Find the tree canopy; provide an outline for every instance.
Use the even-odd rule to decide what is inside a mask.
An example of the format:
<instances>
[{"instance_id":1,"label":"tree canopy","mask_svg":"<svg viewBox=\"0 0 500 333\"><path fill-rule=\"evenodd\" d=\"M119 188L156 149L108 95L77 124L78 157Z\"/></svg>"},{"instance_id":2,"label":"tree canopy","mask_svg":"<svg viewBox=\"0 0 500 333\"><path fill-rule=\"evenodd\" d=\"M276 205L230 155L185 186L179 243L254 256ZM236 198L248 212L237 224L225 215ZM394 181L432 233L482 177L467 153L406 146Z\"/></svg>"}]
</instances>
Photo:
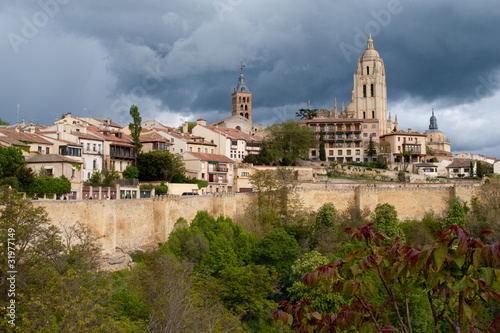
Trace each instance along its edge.
<instances>
[{"instance_id":1,"label":"tree canopy","mask_svg":"<svg viewBox=\"0 0 500 333\"><path fill-rule=\"evenodd\" d=\"M141 152L142 148L142 144L140 140L140 136L142 129L141 122L142 124L142 119L139 112L138 108L136 105L132 105L129 112L133 120L133 122L129 124L129 130L130 130L134 145L136 149L136 153L138 154Z\"/></svg>"},{"instance_id":2,"label":"tree canopy","mask_svg":"<svg viewBox=\"0 0 500 333\"><path fill-rule=\"evenodd\" d=\"M317 115L318 109L299 109L298 113L297 111L295 116L301 120L307 120L314 119Z\"/></svg>"},{"instance_id":3,"label":"tree canopy","mask_svg":"<svg viewBox=\"0 0 500 333\"><path fill-rule=\"evenodd\" d=\"M147 153L142 153L137 156L136 166L137 166L139 173L139 181L166 181L170 182L177 177L184 177L185 171L185 167L182 158L179 154L173 154L169 152L155 151L151 151Z\"/></svg>"},{"instance_id":4,"label":"tree canopy","mask_svg":"<svg viewBox=\"0 0 500 333\"><path fill-rule=\"evenodd\" d=\"M286 121L279 124L274 124L268 128L269 134L267 138L269 145L269 149L274 157L280 160L282 165L295 165L298 159L307 159L310 148L314 147L316 143L314 130L302 125L298 122L294 121Z\"/></svg>"}]
</instances>

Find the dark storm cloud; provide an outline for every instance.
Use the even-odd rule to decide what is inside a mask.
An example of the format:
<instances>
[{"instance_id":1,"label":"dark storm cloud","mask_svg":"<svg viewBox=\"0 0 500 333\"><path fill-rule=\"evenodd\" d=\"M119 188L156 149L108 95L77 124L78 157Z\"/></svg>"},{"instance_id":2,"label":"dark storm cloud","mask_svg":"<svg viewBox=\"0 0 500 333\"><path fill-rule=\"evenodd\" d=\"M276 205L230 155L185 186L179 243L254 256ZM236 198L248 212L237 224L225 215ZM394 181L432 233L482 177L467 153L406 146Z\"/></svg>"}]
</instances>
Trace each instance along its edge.
<instances>
[{"instance_id":1,"label":"dark storm cloud","mask_svg":"<svg viewBox=\"0 0 500 333\"><path fill-rule=\"evenodd\" d=\"M369 32L386 65L389 112L397 113L402 127L426 128L431 107L440 108L449 115L439 123L452 138L466 127L491 126L488 122L473 122L475 118L497 119L495 103L480 104L500 90L498 71L500 4L494 0L478 2L442 0L438 1L363 1L319 0L306 2L278 0L270 2L245 0L183 1L98 1L44 0L40 2L13 2L0 10L1 60L4 65L0 72L5 79L0 94L7 110L0 116L14 123L15 106L20 103L27 119L50 123L54 113L71 112L82 115L84 106L95 116L112 118L124 124L130 121L127 110L132 103L138 104L144 119L155 118L178 122L203 117L212 122L230 116L230 95L237 83L240 61L244 61L246 82L254 97L254 121L266 124L293 118L297 108L306 107L308 99L314 108L332 108L335 96L339 105L349 103L357 61L366 47ZM460 138L453 149L480 149ZM498 151L499 140L490 136L488 152ZM38 30L27 37L23 32L30 23ZM13 47L12 34L25 39L21 42ZM468 119L468 124L453 117Z\"/></svg>"}]
</instances>

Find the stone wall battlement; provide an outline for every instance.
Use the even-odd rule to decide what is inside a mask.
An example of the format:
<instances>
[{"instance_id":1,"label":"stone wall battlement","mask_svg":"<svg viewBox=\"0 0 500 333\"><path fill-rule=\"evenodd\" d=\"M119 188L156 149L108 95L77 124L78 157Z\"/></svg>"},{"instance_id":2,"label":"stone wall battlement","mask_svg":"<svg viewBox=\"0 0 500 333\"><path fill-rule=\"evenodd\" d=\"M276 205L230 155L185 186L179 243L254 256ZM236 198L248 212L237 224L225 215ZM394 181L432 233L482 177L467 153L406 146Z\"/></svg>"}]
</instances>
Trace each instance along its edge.
<instances>
[{"instance_id":1,"label":"stone wall battlement","mask_svg":"<svg viewBox=\"0 0 500 333\"><path fill-rule=\"evenodd\" d=\"M105 252L113 252L116 247L138 247L166 241L177 220L182 217L189 221L193 219L198 211L203 210L214 216L224 215L236 219L244 213L249 205L255 201L256 193L219 193L215 195L172 196L163 196L147 199L65 201L33 201L33 205L45 208L52 223L59 226L67 226L79 222L89 227L96 236L100 237L99 242ZM378 204L389 203L395 207L401 220L409 218L420 219L430 208L440 215L447 210L449 201L453 196L469 202L475 196L480 185L434 184L340 184L303 183L296 192L307 208L317 210L325 203L333 203L340 212L351 207L373 211Z\"/></svg>"}]
</instances>

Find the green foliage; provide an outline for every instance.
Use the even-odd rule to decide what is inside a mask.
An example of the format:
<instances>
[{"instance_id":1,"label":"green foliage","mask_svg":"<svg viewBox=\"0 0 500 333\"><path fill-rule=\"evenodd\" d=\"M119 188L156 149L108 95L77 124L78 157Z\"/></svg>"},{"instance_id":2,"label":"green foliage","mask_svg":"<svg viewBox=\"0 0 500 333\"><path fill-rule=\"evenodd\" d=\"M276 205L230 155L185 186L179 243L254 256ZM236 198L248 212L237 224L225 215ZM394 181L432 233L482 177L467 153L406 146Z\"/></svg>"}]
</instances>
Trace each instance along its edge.
<instances>
[{"instance_id":1,"label":"green foliage","mask_svg":"<svg viewBox=\"0 0 500 333\"><path fill-rule=\"evenodd\" d=\"M205 180L201 180L197 179L196 182L199 190L200 189L206 187L208 187L209 182Z\"/></svg>"},{"instance_id":2,"label":"green foliage","mask_svg":"<svg viewBox=\"0 0 500 333\"><path fill-rule=\"evenodd\" d=\"M315 135L311 128L303 126L298 122L292 121L288 121L278 124L274 124L268 128L269 136L268 134L269 149L272 155L281 160L281 165L295 165L298 158L307 159L309 150L310 148L315 146Z\"/></svg>"},{"instance_id":3,"label":"green foliage","mask_svg":"<svg viewBox=\"0 0 500 333\"><path fill-rule=\"evenodd\" d=\"M376 143L372 140L372 136L370 135L369 141L367 149L367 156L371 157L376 156L377 152L376 147Z\"/></svg>"},{"instance_id":4,"label":"green foliage","mask_svg":"<svg viewBox=\"0 0 500 333\"><path fill-rule=\"evenodd\" d=\"M131 105L129 113L133 120L133 122L129 124L129 130L130 130L134 145L136 149L136 153L138 154L141 152L142 148L142 144L140 141L140 136L142 129L141 122L142 124L142 119L138 110L138 107L135 105Z\"/></svg>"},{"instance_id":5,"label":"green foliage","mask_svg":"<svg viewBox=\"0 0 500 333\"><path fill-rule=\"evenodd\" d=\"M98 187L101 185L102 181L102 175L100 171L94 171L91 176L88 180L84 181L83 185L88 186Z\"/></svg>"},{"instance_id":6,"label":"green foliage","mask_svg":"<svg viewBox=\"0 0 500 333\"><path fill-rule=\"evenodd\" d=\"M9 122L5 121L3 121L0 117L0 126L9 126L10 124Z\"/></svg>"},{"instance_id":7,"label":"green foliage","mask_svg":"<svg viewBox=\"0 0 500 333\"><path fill-rule=\"evenodd\" d=\"M294 189L298 183L292 170L284 168L278 168L273 170L260 170L251 175L250 180L257 193L257 205L254 217L262 224L275 225L282 224L286 221L292 219L297 212L296 207L302 205Z\"/></svg>"},{"instance_id":8,"label":"green foliage","mask_svg":"<svg viewBox=\"0 0 500 333\"><path fill-rule=\"evenodd\" d=\"M484 170L484 166L482 162L480 161L476 161L476 176L482 179L483 178L485 174Z\"/></svg>"},{"instance_id":9,"label":"green foliage","mask_svg":"<svg viewBox=\"0 0 500 333\"><path fill-rule=\"evenodd\" d=\"M169 152L155 151L149 151L151 152L138 154L137 158L136 165L139 170L139 181L165 181L172 182L177 177L185 177L185 167L182 158L179 154L173 154Z\"/></svg>"},{"instance_id":10,"label":"green foliage","mask_svg":"<svg viewBox=\"0 0 500 333\"><path fill-rule=\"evenodd\" d=\"M385 203L386 204L378 204L375 209L373 220L376 230L384 233L391 238L400 237L404 238L404 235L399 225L399 221L395 207L389 204Z\"/></svg>"},{"instance_id":11,"label":"green foliage","mask_svg":"<svg viewBox=\"0 0 500 333\"><path fill-rule=\"evenodd\" d=\"M13 147L0 147L0 185L11 185L12 188L20 190L23 186L33 182L35 178L35 174L26 165L25 159L20 149Z\"/></svg>"},{"instance_id":12,"label":"green foliage","mask_svg":"<svg viewBox=\"0 0 500 333\"><path fill-rule=\"evenodd\" d=\"M319 155L319 159L322 161L326 161L326 151L325 146L324 135L322 131L320 134Z\"/></svg>"},{"instance_id":13,"label":"green foliage","mask_svg":"<svg viewBox=\"0 0 500 333\"><path fill-rule=\"evenodd\" d=\"M301 120L309 120L314 119L317 115L318 109L299 109L298 113L297 111L295 116Z\"/></svg>"},{"instance_id":14,"label":"green foliage","mask_svg":"<svg viewBox=\"0 0 500 333\"><path fill-rule=\"evenodd\" d=\"M453 200L450 205L452 205L451 206L448 212L444 221L444 227L446 228L452 225L459 225L463 227L465 227L467 223L466 222L466 214L464 208L464 204L463 204L458 200Z\"/></svg>"},{"instance_id":15,"label":"green foliage","mask_svg":"<svg viewBox=\"0 0 500 333\"><path fill-rule=\"evenodd\" d=\"M168 186L164 184L163 180L161 183L161 184L156 186L156 193L159 194L164 194L168 193Z\"/></svg>"},{"instance_id":16,"label":"green foliage","mask_svg":"<svg viewBox=\"0 0 500 333\"><path fill-rule=\"evenodd\" d=\"M63 176L56 178L44 176L39 177L35 178L34 182L24 186L23 189L26 192L42 194L49 193L55 193L60 196L67 193L71 192L71 184L67 178L63 174Z\"/></svg>"},{"instance_id":17,"label":"green foliage","mask_svg":"<svg viewBox=\"0 0 500 333\"><path fill-rule=\"evenodd\" d=\"M154 188L153 184L141 184L139 187L141 191L152 190ZM168 191L168 188L167 189Z\"/></svg>"},{"instance_id":18,"label":"green foliage","mask_svg":"<svg viewBox=\"0 0 500 333\"><path fill-rule=\"evenodd\" d=\"M197 122L188 122L188 133L192 133L192 129L197 125ZM184 125L180 125L179 127L178 125L178 130L182 132L184 132Z\"/></svg>"},{"instance_id":19,"label":"green foliage","mask_svg":"<svg viewBox=\"0 0 500 333\"><path fill-rule=\"evenodd\" d=\"M297 260L291 267L290 279L294 282L288 289L289 297L291 302L296 302L302 299L308 299L312 302L310 306L321 313L333 313L338 312L345 301L341 294L333 293L329 293L324 285L320 285L316 288L311 288L305 285L300 279L307 273L314 272L317 267L325 265L329 263L329 260L316 251L312 251L305 254L302 258Z\"/></svg>"},{"instance_id":20,"label":"green foliage","mask_svg":"<svg viewBox=\"0 0 500 333\"><path fill-rule=\"evenodd\" d=\"M130 164L132 165L127 166L125 170L123 172L123 177L126 179L132 180L133 179L137 179L139 176L139 172L138 168L134 165Z\"/></svg>"},{"instance_id":21,"label":"green foliage","mask_svg":"<svg viewBox=\"0 0 500 333\"><path fill-rule=\"evenodd\" d=\"M263 239L256 245L254 253L255 263L263 265L269 268L274 267L280 275L286 275L290 268L297 258L300 250L300 247L295 238L282 229L274 229L274 230L265 235Z\"/></svg>"}]
</instances>

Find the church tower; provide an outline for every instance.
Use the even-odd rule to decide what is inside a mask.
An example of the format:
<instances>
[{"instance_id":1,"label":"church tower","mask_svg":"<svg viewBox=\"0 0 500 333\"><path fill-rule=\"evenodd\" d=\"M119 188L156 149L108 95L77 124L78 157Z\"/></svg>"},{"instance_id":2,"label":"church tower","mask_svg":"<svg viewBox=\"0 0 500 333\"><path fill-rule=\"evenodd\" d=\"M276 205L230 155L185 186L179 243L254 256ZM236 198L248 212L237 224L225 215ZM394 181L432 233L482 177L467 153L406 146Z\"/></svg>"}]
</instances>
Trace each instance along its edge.
<instances>
[{"instance_id":1,"label":"church tower","mask_svg":"<svg viewBox=\"0 0 500 333\"><path fill-rule=\"evenodd\" d=\"M387 117L387 90L384 63L378 52L373 48L373 41L370 34L367 44L367 48L358 62L358 66L354 76L354 89L352 95L351 104L347 106L348 111L352 113L352 117L360 119L375 119L379 120L380 135L391 132L392 128L387 127L391 125Z\"/></svg>"},{"instance_id":2,"label":"church tower","mask_svg":"<svg viewBox=\"0 0 500 333\"><path fill-rule=\"evenodd\" d=\"M242 63L240 69L240 74L237 87L234 89L234 93L232 95L232 115L239 115L247 119L252 123L252 94L246 86L243 73L243 68L245 67Z\"/></svg>"}]
</instances>

